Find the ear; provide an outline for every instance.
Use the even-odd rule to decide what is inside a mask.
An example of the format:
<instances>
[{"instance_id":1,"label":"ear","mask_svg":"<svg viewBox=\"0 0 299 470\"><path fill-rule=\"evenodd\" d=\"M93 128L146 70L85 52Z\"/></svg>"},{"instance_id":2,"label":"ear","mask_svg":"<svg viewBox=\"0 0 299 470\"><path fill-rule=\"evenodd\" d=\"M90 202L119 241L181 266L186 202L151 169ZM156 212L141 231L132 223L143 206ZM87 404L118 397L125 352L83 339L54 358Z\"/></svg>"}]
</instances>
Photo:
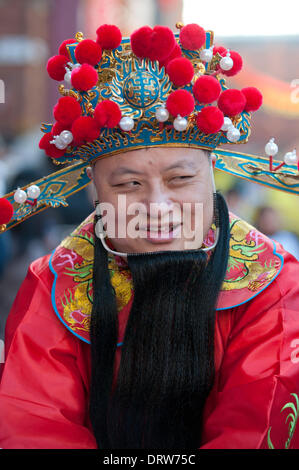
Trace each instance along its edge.
<instances>
[{"instance_id":1,"label":"ear","mask_svg":"<svg viewBox=\"0 0 299 470\"><path fill-rule=\"evenodd\" d=\"M215 168L216 160L216 155L213 153L211 153L210 156L212 163L213 168Z\"/></svg>"},{"instance_id":2,"label":"ear","mask_svg":"<svg viewBox=\"0 0 299 470\"><path fill-rule=\"evenodd\" d=\"M89 177L89 179L93 180L93 175L92 166L91 168L90 166L86 168L86 172L88 177Z\"/></svg>"}]
</instances>

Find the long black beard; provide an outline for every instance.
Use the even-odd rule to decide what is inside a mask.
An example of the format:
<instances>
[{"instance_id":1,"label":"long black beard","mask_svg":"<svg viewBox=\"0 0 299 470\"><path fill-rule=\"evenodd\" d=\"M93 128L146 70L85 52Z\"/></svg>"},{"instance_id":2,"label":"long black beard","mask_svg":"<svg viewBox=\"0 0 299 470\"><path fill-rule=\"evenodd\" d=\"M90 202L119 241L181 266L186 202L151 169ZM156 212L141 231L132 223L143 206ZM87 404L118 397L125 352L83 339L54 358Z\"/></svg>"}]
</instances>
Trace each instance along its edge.
<instances>
[{"instance_id":1,"label":"long black beard","mask_svg":"<svg viewBox=\"0 0 299 470\"><path fill-rule=\"evenodd\" d=\"M220 289L226 272L229 247L229 214L224 198L217 192L217 215L220 228L219 240L208 262L206 253L200 250L169 251L128 255L127 259L134 286L134 298L125 333L116 385L112 393L113 368L118 334L118 321L115 295L107 266L107 253L100 240L96 239L93 283L94 297L91 324L91 344L92 366L90 401L90 418L99 448L114 449L192 449L200 447L203 408L214 381L214 342L215 308Z\"/></svg>"}]
</instances>

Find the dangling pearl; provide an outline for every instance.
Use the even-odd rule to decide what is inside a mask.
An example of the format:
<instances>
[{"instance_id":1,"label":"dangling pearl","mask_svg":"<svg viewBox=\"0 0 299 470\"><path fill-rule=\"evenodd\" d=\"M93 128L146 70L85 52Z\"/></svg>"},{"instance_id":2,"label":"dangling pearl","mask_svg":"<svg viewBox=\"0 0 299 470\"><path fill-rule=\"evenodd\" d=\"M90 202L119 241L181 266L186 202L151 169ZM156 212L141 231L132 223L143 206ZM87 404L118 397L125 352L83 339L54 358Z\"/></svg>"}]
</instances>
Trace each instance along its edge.
<instances>
[{"instance_id":1,"label":"dangling pearl","mask_svg":"<svg viewBox=\"0 0 299 470\"><path fill-rule=\"evenodd\" d=\"M73 135L69 130L65 130L61 132L59 137L60 141L68 145L73 141Z\"/></svg>"},{"instance_id":2,"label":"dangling pearl","mask_svg":"<svg viewBox=\"0 0 299 470\"><path fill-rule=\"evenodd\" d=\"M284 162L288 165L296 165L298 161L298 157L296 153L296 152L295 148L292 152L287 152L284 157Z\"/></svg>"},{"instance_id":3,"label":"dangling pearl","mask_svg":"<svg viewBox=\"0 0 299 470\"><path fill-rule=\"evenodd\" d=\"M224 122L221 128L222 131L228 131L230 127L234 126L233 125L231 119L228 117L224 117Z\"/></svg>"},{"instance_id":4,"label":"dangling pearl","mask_svg":"<svg viewBox=\"0 0 299 470\"><path fill-rule=\"evenodd\" d=\"M120 128L125 131L131 131L133 129L134 125L134 120L130 117L122 117L119 123Z\"/></svg>"},{"instance_id":5,"label":"dangling pearl","mask_svg":"<svg viewBox=\"0 0 299 470\"><path fill-rule=\"evenodd\" d=\"M228 129L226 137L231 142L237 142L239 140L240 136L240 131L236 128L232 126Z\"/></svg>"},{"instance_id":6,"label":"dangling pearl","mask_svg":"<svg viewBox=\"0 0 299 470\"><path fill-rule=\"evenodd\" d=\"M26 191L22 190L23 189L18 188L14 194L14 199L17 203L21 204L25 202L27 198L27 194Z\"/></svg>"},{"instance_id":7,"label":"dangling pearl","mask_svg":"<svg viewBox=\"0 0 299 470\"><path fill-rule=\"evenodd\" d=\"M228 51L226 55L226 56L221 59L219 64L221 68L222 69L226 71L230 70L233 66L233 60L231 59L229 51Z\"/></svg>"},{"instance_id":8,"label":"dangling pearl","mask_svg":"<svg viewBox=\"0 0 299 470\"><path fill-rule=\"evenodd\" d=\"M212 47L208 49L203 49L200 53L200 60L204 62L210 62L212 60L213 56L213 47Z\"/></svg>"},{"instance_id":9,"label":"dangling pearl","mask_svg":"<svg viewBox=\"0 0 299 470\"><path fill-rule=\"evenodd\" d=\"M265 148L265 152L268 156L272 156L276 155L278 151L278 147L276 143L274 142L274 138L271 138L269 142L266 144Z\"/></svg>"},{"instance_id":10,"label":"dangling pearl","mask_svg":"<svg viewBox=\"0 0 299 470\"><path fill-rule=\"evenodd\" d=\"M187 119L182 117L179 114L175 119L173 123L174 129L181 132L186 130L188 123Z\"/></svg>"},{"instance_id":11,"label":"dangling pearl","mask_svg":"<svg viewBox=\"0 0 299 470\"><path fill-rule=\"evenodd\" d=\"M71 84L71 71L69 70L65 73L64 77L64 81L68 84Z\"/></svg>"},{"instance_id":12,"label":"dangling pearl","mask_svg":"<svg viewBox=\"0 0 299 470\"><path fill-rule=\"evenodd\" d=\"M40 188L36 185L31 185L31 186L27 188L27 193L29 198L36 199L39 197L40 193Z\"/></svg>"},{"instance_id":13,"label":"dangling pearl","mask_svg":"<svg viewBox=\"0 0 299 470\"><path fill-rule=\"evenodd\" d=\"M155 113L156 118L159 122L163 122L167 121L169 117L169 113L167 109L163 106L162 106L158 108Z\"/></svg>"},{"instance_id":14,"label":"dangling pearl","mask_svg":"<svg viewBox=\"0 0 299 470\"><path fill-rule=\"evenodd\" d=\"M55 135L54 140L50 141L50 143L53 143L56 147L57 148L61 150L65 149L67 146L68 145L64 143L62 139L60 139L60 136L56 136Z\"/></svg>"}]
</instances>

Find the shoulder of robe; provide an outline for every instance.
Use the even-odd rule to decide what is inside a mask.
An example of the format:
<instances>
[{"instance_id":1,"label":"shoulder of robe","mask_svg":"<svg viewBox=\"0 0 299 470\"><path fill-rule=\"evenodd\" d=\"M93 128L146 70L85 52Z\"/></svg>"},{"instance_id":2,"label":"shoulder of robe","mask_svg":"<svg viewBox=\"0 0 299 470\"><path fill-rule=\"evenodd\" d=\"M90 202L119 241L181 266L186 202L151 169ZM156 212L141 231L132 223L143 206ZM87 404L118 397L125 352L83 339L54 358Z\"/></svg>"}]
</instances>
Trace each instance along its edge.
<instances>
[{"instance_id":1,"label":"shoulder of robe","mask_svg":"<svg viewBox=\"0 0 299 470\"><path fill-rule=\"evenodd\" d=\"M49 260L49 266L54 276L51 295L53 308L58 317L66 327L75 335L89 344L89 333L93 296L92 282L93 276L94 243L95 237L93 226L94 213L91 213L70 235L65 238L53 252ZM217 310L225 310L242 305L262 293L280 274L285 263L295 260L280 244L269 238L245 221L230 212L230 244L227 270L217 304ZM116 292L117 302L119 312L129 304L133 291L131 274L121 257L114 256L108 253L108 265L112 284Z\"/></svg>"}]
</instances>

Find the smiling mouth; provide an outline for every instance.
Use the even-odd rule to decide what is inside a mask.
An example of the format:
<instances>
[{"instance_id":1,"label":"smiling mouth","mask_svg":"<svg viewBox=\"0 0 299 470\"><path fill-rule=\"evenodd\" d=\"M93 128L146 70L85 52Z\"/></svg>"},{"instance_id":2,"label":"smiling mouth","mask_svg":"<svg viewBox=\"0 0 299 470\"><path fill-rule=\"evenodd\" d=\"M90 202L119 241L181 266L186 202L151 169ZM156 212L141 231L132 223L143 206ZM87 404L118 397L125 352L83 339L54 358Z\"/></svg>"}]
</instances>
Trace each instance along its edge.
<instances>
[{"instance_id":1,"label":"smiling mouth","mask_svg":"<svg viewBox=\"0 0 299 470\"><path fill-rule=\"evenodd\" d=\"M152 232L160 234L164 234L170 233L180 225L182 225L180 223L178 224L170 224L163 226L152 226L152 227L149 225L145 227L138 227L137 230L141 231Z\"/></svg>"}]
</instances>

